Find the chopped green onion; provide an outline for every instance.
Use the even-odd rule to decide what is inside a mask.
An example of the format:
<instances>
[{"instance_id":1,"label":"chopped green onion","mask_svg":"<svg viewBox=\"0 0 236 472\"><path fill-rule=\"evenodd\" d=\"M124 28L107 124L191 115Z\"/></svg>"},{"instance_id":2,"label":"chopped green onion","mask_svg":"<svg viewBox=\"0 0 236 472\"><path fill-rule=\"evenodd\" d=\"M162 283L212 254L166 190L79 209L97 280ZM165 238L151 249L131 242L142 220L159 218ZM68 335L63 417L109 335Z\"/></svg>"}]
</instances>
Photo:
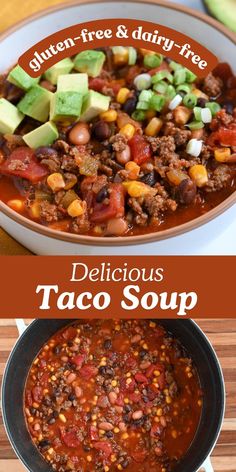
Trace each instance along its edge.
<instances>
[{"instance_id":1,"label":"chopped green onion","mask_svg":"<svg viewBox=\"0 0 236 472\"><path fill-rule=\"evenodd\" d=\"M183 98L183 102L186 107L189 108L194 108L196 106L197 102L197 97L193 94L190 93L188 94Z\"/></svg>"},{"instance_id":2,"label":"chopped green onion","mask_svg":"<svg viewBox=\"0 0 236 472\"><path fill-rule=\"evenodd\" d=\"M177 92L184 92L188 94L191 90L191 86L185 83L183 84L178 85L178 87L176 89Z\"/></svg>"},{"instance_id":3,"label":"chopped green onion","mask_svg":"<svg viewBox=\"0 0 236 472\"><path fill-rule=\"evenodd\" d=\"M194 82L197 78L197 76L189 70L187 68L186 70L186 82L190 83Z\"/></svg>"},{"instance_id":4,"label":"chopped green onion","mask_svg":"<svg viewBox=\"0 0 236 472\"><path fill-rule=\"evenodd\" d=\"M187 124L186 126L191 130L196 130L204 128L204 123L201 121L194 121L192 122Z\"/></svg>"},{"instance_id":5,"label":"chopped green onion","mask_svg":"<svg viewBox=\"0 0 236 472\"><path fill-rule=\"evenodd\" d=\"M194 107L194 114L195 118L197 121L201 121L202 118L201 115L202 108L200 107Z\"/></svg>"},{"instance_id":6,"label":"chopped green onion","mask_svg":"<svg viewBox=\"0 0 236 472\"><path fill-rule=\"evenodd\" d=\"M163 61L163 56L160 54L146 54L144 58L144 66L151 69L154 68L159 67Z\"/></svg>"},{"instance_id":7,"label":"chopped green onion","mask_svg":"<svg viewBox=\"0 0 236 472\"><path fill-rule=\"evenodd\" d=\"M135 87L140 91L142 90L149 89L151 85L152 81L152 79L150 75L146 73L142 73L144 74L139 74L139 75L135 77L134 82Z\"/></svg>"},{"instance_id":8,"label":"chopped green onion","mask_svg":"<svg viewBox=\"0 0 236 472\"><path fill-rule=\"evenodd\" d=\"M221 106L216 102L207 102L205 105L206 108L209 108L212 114L212 116L214 116L221 110Z\"/></svg>"},{"instance_id":9,"label":"chopped green onion","mask_svg":"<svg viewBox=\"0 0 236 472\"><path fill-rule=\"evenodd\" d=\"M160 95L153 95L149 103L149 108L154 110L157 111L161 111L166 102L166 100L164 96Z\"/></svg>"},{"instance_id":10,"label":"chopped green onion","mask_svg":"<svg viewBox=\"0 0 236 472\"><path fill-rule=\"evenodd\" d=\"M153 95L153 91L151 90L142 90L139 96L139 100L140 102L143 101L149 102L149 101Z\"/></svg>"},{"instance_id":11,"label":"chopped green onion","mask_svg":"<svg viewBox=\"0 0 236 472\"><path fill-rule=\"evenodd\" d=\"M128 65L134 65L136 64L137 56L137 52L135 48L133 47L128 47Z\"/></svg>"},{"instance_id":12,"label":"chopped green onion","mask_svg":"<svg viewBox=\"0 0 236 472\"><path fill-rule=\"evenodd\" d=\"M174 72L174 83L175 85L179 85L185 83L186 79L186 70L183 68L179 69Z\"/></svg>"},{"instance_id":13,"label":"chopped green onion","mask_svg":"<svg viewBox=\"0 0 236 472\"><path fill-rule=\"evenodd\" d=\"M113 48L112 46L112 50L113 54L120 54L122 55L126 53L127 54L126 52L127 50L128 49L123 46L114 46Z\"/></svg>"},{"instance_id":14,"label":"chopped green onion","mask_svg":"<svg viewBox=\"0 0 236 472\"><path fill-rule=\"evenodd\" d=\"M136 121L144 121L146 117L146 113L142 110L135 110L132 114L132 119L134 119Z\"/></svg>"},{"instance_id":15,"label":"chopped green onion","mask_svg":"<svg viewBox=\"0 0 236 472\"><path fill-rule=\"evenodd\" d=\"M174 61L171 61L169 65L169 66L173 71L177 71L178 69L182 69L182 66Z\"/></svg>"},{"instance_id":16,"label":"chopped green onion","mask_svg":"<svg viewBox=\"0 0 236 472\"><path fill-rule=\"evenodd\" d=\"M174 98L176 94L176 91L174 87L175 86L169 85L168 86L165 94L168 100L169 98L170 100Z\"/></svg>"},{"instance_id":17,"label":"chopped green onion","mask_svg":"<svg viewBox=\"0 0 236 472\"><path fill-rule=\"evenodd\" d=\"M181 104L182 100L182 96L178 94L171 100L171 102L169 104L169 108L170 110L174 110L178 106Z\"/></svg>"},{"instance_id":18,"label":"chopped green onion","mask_svg":"<svg viewBox=\"0 0 236 472\"><path fill-rule=\"evenodd\" d=\"M148 110L149 108L149 102L143 101L139 101L136 106L136 109L139 110Z\"/></svg>"},{"instance_id":19,"label":"chopped green onion","mask_svg":"<svg viewBox=\"0 0 236 472\"><path fill-rule=\"evenodd\" d=\"M161 81L159 82L153 86L153 90L154 90L159 93L161 94L165 94L167 90L168 86L167 82Z\"/></svg>"},{"instance_id":20,"label":"chopped green onion","mask_svg":"<svg viewBox=\"0 0 236 472\"><path fill-rule=\"evenodd\" d=\"M173 83L173 77L171 73L170 74L167 70L163 70L161 71L156 73L152 78L152 84L155 84L163 80L163 79L167 79L169 82Z\"/></svg>"}]
</instances>

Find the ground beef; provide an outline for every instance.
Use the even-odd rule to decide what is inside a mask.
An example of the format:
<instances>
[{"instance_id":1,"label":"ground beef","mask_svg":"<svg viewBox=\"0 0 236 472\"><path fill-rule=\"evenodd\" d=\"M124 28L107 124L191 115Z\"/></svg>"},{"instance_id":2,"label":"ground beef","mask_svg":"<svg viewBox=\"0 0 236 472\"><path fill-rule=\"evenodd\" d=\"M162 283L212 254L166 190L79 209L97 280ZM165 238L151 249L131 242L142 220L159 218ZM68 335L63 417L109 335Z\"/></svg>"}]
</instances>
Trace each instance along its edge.
<instances>
[{"instance_id":1,"label":"ground beef","mask_svg":"<svg viewBox=\"0 0 236 472\"><path fill-rule=\"evenodd\" d=\"M6 145L6 146L9 150L11 152L17 147L21 146L25 146L25 143L22 137L23 136L17 135L5 134L4 137Z\"/></svg>"},{"instance_id":2,"label":"ground beef","mask_svg":"<svg viewBox=\"0 0 236 472\"><path fill-rule=\"evenodd\" d=\"M62 216L57 207L55 204L52 204L46 201L42 201L41 203L40 201L40 215L41 219L48 223L56 222L57 221L62 218Z\"/></svg>"},{"instance_id":3,"label":"ground beef","mask_svg":"<svg viewBox=\"0 0 236 472\"><path fill-rule=\"evenodd\" d=\"M64 155L62 159L61 168L63 170L73 173L78 173L78 167L74 157L73 157L69 155Z\"/></svg>"},{"instance_id":4,"label":"ground beef","mask_svg":"<svg viewBox=\"0 0 236 472\"><path fill-rule=\"evenodd\" d=\"M51 173L58 172L60 171L61 163L60 159L57 157L53 157L48 159L44 159L40 162L48 168Z\"/></svg>"},{"instance_id":5,"label":"ground beef","mask_svg":"<svg viewBox=\"0 0 236 472\"><path fill-rule=\"evenodd\" d=\"M203 164L211 157L212 153L211 148L207 145L203 144L201 154L200 156Z\"/></svg>"},{"instance_id":6,"label":"ground beef","mask_svg":"<svg viewBox=\"0 0 236 472\"><path fill-rule=\"evenodd\" d=\"M112 145L113 150L117 152L121 152L125 149L127 144L127 140L124 135L123 135L119 133L116 134L110 138L110 142Z\"/></svg>"},{"instance_id":7,"label":"ground beef","mask_svg":"<svg viewBox=\"0 0 236 472\"><path fill-rule=\"evenodd\" d=\"M85 201L83 203L84 209L84 213L80 216L74 219L73 220L71 224L71 228L73 232L79 234L88 232L90 228L90 224L88 214L87 205Z\"/></svg>"},{"instance_id":8,"label":"ground beef","mask_svg":"<svg viewBox=\"0 0 236 472\"><path fill-rule=\"evenodd\" d=\"M168 158L169 155L175 151L176 147L174 139L172 136L165 136L161 137L148 137L147 140L149 142L154 153L156 153L161 157L165 159Z\"/></svg>"},{"instance_id":9,"label":"ground beef","mask_svg":"<svg viewBox=\"0 0 236 472\"><path fill-rule=\"evenodd\" d=\"M63 152L64 154L68 154L70 150L70 146L66 141L62 140L58 140L54 143L53 147L57 150Z\"/></svg>"},{"instance_id":10,"label":"ground beef","mask_svg":"<svg viewBox=\"0 0 236 472\"><path fill-rule=\"evenodd\" d=\"M226 165L219 165L213 172L209 172L209 178L208 182L204 188L207 192L211 192L220 190L225 187L225 186L230 178L230 170L228 166Z\"/></svg>"},{"instance_id":11,"label":"ground beef","mask_svg":"<svg viewBox=\"0 0 236 472\"><path fill-rule=\"evenodd\" d=\"M135 223L139 226L145 226L147 223L148 219L148 215L147 213L143 211L142 205L143 199L133 197L128 199L128 204L131 209L132 209L133 213L133 219Z\"/></svg>"},{"instance_id":12,"label":"ground beef","mask_svg":"<svg viewBox=\"0 0 236 472\"><path fill-rule=\"evenodd\" d=\"M169 198L164 198L160 195L153 196L149 195L147 195L144 200L144 206L150 216L158 217L160 213L170 209L171 211L175 211L177 207L177 205L176 201Z\"/></svg>"},{"instance_id":13,"label":"ground beef","mask_svg":"<svg viewBox=\"0 0 236 472\"><path fill-rule=\"evenodd\" d=\"M215 77L212 73L209 73L207 77L204 80L203 86L203 90L208 96L212 97L216 97L222 92L223 86L223 82L219 77Z\"/></svg>"},{"instance_id":14,"label":"ground beef","mask_svg":"<svg viewBox=\"0 0 236 472\"><path fill-rule=\"evenodd\" d=\"M218 130L221 126L228 127L231 123L236 122L235 118L231 115L227 113L223 108L215 117L212 121L210 126L212 131Z\"/></svg>"},{"instance_id":15,"label":"ground beef","mask_svg":"<svg viewBox=\"0 0 236 472\"><path fill-rule=\"evenodd\" d=\"M164 128L164 135L167 136L171 136L175 139L174 140L176 147L182 146L184 145L190 140L191 136L191 131L189 130L179 128L175 126L173 122L167 122Z\"/></svg>"},{"instance_id":16,"label":"ground beef","mask_svg":"<svg viewBox=\"0 0 236 472\"><path fill-rule=\"evenodd\" d=\"M13 160L9 163L8 168L13 171L17 170L22 171L26 170L28 166L28 163L20 160L14 159L16 160Z\"/></svg>"}]
</instances>

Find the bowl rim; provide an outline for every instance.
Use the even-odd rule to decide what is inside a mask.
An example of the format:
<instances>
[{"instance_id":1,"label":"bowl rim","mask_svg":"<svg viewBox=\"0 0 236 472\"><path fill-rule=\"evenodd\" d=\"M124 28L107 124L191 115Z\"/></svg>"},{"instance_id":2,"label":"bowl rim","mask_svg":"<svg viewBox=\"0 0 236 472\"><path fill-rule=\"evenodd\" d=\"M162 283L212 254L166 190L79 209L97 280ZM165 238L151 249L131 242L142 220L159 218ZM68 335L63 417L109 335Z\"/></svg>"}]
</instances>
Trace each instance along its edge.
<instances>
[{"instance_id":1,"label":"bowl rim","mask_svg":"<svg viewBox=\"0 0 236 472\"><path fill-rule=\"evenodd\" d=\"M0 211L14 222L38 234L54 239L70 243L95 246L124 246L141 244L154 242L163 240L178 236L198 228L211 221L234 205L236 202L236 191L218 205L203 215L179 225L163 230L140 235L112 237L99 237L95 236L74 234L49 228L25 217L19 214L7 206L4 202L0 201ZM225 36L236 45L236 35L218 21L201 12L196 11L186 6L177 4L164 0L128 0L128 3L139 3L160 6L183 13L187 14L204 22L213 27ZM0 36L0 42L18 30L18 28L30 23L33 21L44 17L51 13L77 6L89 4L106 3L117 3L117 0L83 0L78 2L78 0L72 0L59 4L42 10L16 23L12 26L6 29Z\"/></svg>"}]
</instances>

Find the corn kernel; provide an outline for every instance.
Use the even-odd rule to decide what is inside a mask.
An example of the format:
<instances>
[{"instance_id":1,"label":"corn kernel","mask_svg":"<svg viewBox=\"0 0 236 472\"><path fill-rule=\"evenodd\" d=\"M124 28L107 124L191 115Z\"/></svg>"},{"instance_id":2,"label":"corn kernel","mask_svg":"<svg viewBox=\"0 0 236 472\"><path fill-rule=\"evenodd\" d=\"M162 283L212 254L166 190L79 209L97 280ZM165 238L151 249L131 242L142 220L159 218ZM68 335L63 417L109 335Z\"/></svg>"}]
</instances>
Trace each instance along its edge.
<instances>
[{"instance_id":1,"label":"corn kernel","mask_svg":"<svg viewBox=\"0 0 236 472\"><path fill-rule=\"evenodd\" d=\"M129 372L125 374L127 375L126 376L127 378L131 377L131 373Z\"/></svg>"},{"instance_id":2,"label":"corn kernel","mask_svg":"<svg viewBox=\"0 0 236 472\"><path fill-rule=\"evenodd\" d=\"M195 165L190 168L189 173L190 176L192 180L196 183L197 187L201 187L205 185L208 181L208 176L206 167L200 164L199 165Z\"/></svg>"},{"instance_id":3,"label":"corn kernel","mask_svg":"<svg viewBox=\"0 0 236 472\"><path fill-rule=\"evenodd\" d=\"M57 379L55 375L54 374L51 378L52 381L56 381Z\"/></svg>"},{"instance_id":4,"label":"corn kernel","mask_svg":"<svg viewBox=\"0 0 236 472\"><path fill-rule=\"evenodd\" d=\"M154 417L154 421L157 423L161 422L160 421L159 417L155 416L157 417Z\"/></svg>"},{"instance_id":5,"label":"corn kernel","mask_svg":"<svg viewBox=\"0 0 236 472\"><path fill-rule=\"evenodd\" d=\"M171 433L172 437L175 439L176 439L178 435L176 430L173 430Z\"/></svg>"},{"instance_id":6,"label":"corn kernel","mask_svg":"<svg viewBox=\"0 0 236 472\"><path fill-rule=\"evenodd\" d=\"M170 183L176 186L178 186L181 182L182 180L186 180L188 177L188 175L183 172L178 170L173 169L169 171L168 171L166 175Z\"/></svg>"},{"instance_id":7,"label":"corn kernel","mask_svg":"<svg viewBox=\"0 0 236 472\"><path fill-rule=\"evenodd\" d=\"M24 210L24 202L19 199L12 199L7 202L7 204L10 208L19 213L23 212Z\"/></svg>"},{"instance_id":8,"label":"corn kernel","mask_svg":"<svg viewBox=\"0 0 236 472\"><path fill-rule=\"evenodd\" d=\"M84 209L82 203L78 198L71 203L67 209L68 214L72 217L76 217L80 216L84 213Z\"/></svg>"},{"instance_id":9,"label":"corn kernel","mask_svg":"<svg viewBox=\"0 0 236 472\"><path fill-rule=\"evenodd\" d=\"M51 449L48 449L47 453L50 455L52 455L54 453L54 449L53 448L49 448Z\"/></svg>"},{"instance_id":10,"label":"corn kernel","mask_svg":"<svg viewBox=\"0 0 236 472\"><path fill-rule=\"evenodd\" d=\"M145 129L145 133L148 137L149 136L153 137L157 135L161 129L163 124L163 122L160 118L154 117L153 117L148 124Z\"/></svg>"},{"instance_id":11,"label":"corn kernel","mask_svg":"<svg viewBox=\"0 0 236 472\"><path fill-rule=\"evenodd\" d=\"M125 65L128 61L129 54L128 53L128 49L124 47L121 50L120 48L120 52L115 53L113 56L113 61L115 65L119 65L120 66Z\"/></svg>"},{"instance_id":12,"label":"corn kernel","mask_svg":"<svg viewBox=\"0 0 236 472\"><path fill-rule=\"evenodd\" d=\"M107 466L104 467L104 472L108 472L109 471L109 467Z\"/></svg>"},{"instance_id":13,"label":"corn kernel","mask_svg":"<svg viewBox=\"0 0 236 472\"><path fill-rule=\"evenodd\" d=\"M111 462L115 462L116 461L116 457L113 453L110 458L111 460Z\"/></svg>"},{"instance_id":14,"label":"corn kernel","mask_svg":"<svg viewBox=\"0 0 236 472\"><path fill-rule=\"evenodd\" d=\"M59 418L61 422L66 423L66 421L67 421L65 416L63 415L65 414L59 414Z\"/></svg>"},{"instance_id":15,"label":"corn kernel","mask_svg":"<svg viewBox=\"0 0 236 472\"><path fill-rule=\"evenodd\" d=\"M150 187L142 182L136 181L126 181L128 182L123 182L123 186L124 186L128 193L131 197L137 197L135 198L141 197L149 193L150 193Z\"/></svg>"},{"instance_id":16,"label":"corn kernel","mask_svg":"<svg viewBox=\"0 0 236 472\"><path fill-rule=\"evenodd\" d=\"M149 324L149 325L151 328L155 328L156 327L156 323L151 321Z\"/></svg>"},{"instance_id":17,"label":"corn kernel","mask_svg":"<svg viewBox=\"0 0 236 472\"><path fill-rule=\"evenodd\" d=\"M38 201L36 201L32 203L30 207L30 211L31 217L35 219L39 219L40 217L40 202Z\"/></svg>"},{"instance_id":18,"label":"corn kernel","mask_svg":"<svg viewBox=\"0 0 236 472\"><path fill-rule=\"evenodd\" d=\"M144 350L148 350L148 346L145 342L142 347L143 347Z\"/></svg>"},{"instance_id":19,"label":"corn kernel","mask_svg":"<svg viewBox=\"0 0 236 472\"><path fill-rule=\"evenodd\" d=\"M100 114L100 118L106 122L115 122L117 118L117 112L118 111L110 109L112 110L110 110L106 111Z\"/></svg>"},{"instance_id":20,"label":"corn kernel","mask_svg":"<svg viewBox=\"0 0 236 472\"><path fill-rule=\"evenodd\" d=\"M127 404L129 403L129 399L128 398L124 398L124 403Z\"/></svg>"},{"instance_id":21,"label":"corn kernel","mask_svg":"<svg viewBox=\"0 0 236 472\"><path fill-rule=\"evenodd\" d=\"M120 331L121 328L120 325L116 325L115 327L115 331Z\"/></svg>"},{"instance_id":22,"label":"corn kernel","mask_svg":"<svg viewBox=\"0 0 236 472\"><path fill-rule=\"evenodd\" d=\"M111 387L116 387L117 385L117 381L116 380L112 380L111 385L113 386Z\"/></svg>"},{"instance_id":23,"label":"corn kernel","mask_svg":"<svg viewBox=\"0 0 236 472\"><path fill-rule=\"evenodd\" d=\"M159 370L156 370L155 369L154 374L156 377L160 376L160 371Z\"/></svg>"},{"instance_id":24,"label":"corn kernel","mask_svg":"<svg viewBox=\"0 0 236 472\"><path fill-rule=\"evenodd\" d=\"M126 383L126 384L130 385L128 384L132 383L132 379L131 378L127 378Z\"/></svg>"},{"instance_id":25,"label":"corn kernel","mask_svg":"<svg viewBox=\"0 0 236 472\"><path fill-rule=\"evenodd\" d=\"M214 156L216 160L216 161L221 162L227 162L231 155L231 151L230 148L219 148L214 151Z\"/></svg>"},{"instance_id":26,"label":"corn kernel","mask_svg":"<svg viewBox=\"0 0 236 472\"><path fill-rule=\"evenodd\" d=\"M88 455L86 458L88 462L91 462L92 460L92 456Z\"/></svg>"},{"instance_id":27,"label":"corn kernel","mask_svg":"<svg viewBox=\"0 0 236 472\"><path fill-rule=\"evenodd\" d=\"M34 420L34 418L33 417L29 417L28 419L28 423L32 423Z\"/></svg>"},{"instance_id":28,"label":"corn kernel","mask_svg":"<svg viewBox=\"0 0 236 472\"><path fill-rule=\"evenodd\" d=\"M93 414L91 418L94 422L97 418L97 415L95 414Z\"/></svg>"},{"instance_id":29,"label":"corn kernel","mask_svg":"<svg viewBox=\"0 0 236 472\"><path fill-rule=\"evenodd\" d=\"M119 433L120 431L121 430L117 427L114 428L114 433Z\"/></svg>"},{"instance_id":30,"label":"corn kernel","mask_svg":"<svg viewBox=\"0 0 236 472\"><path fill-rule=\"evenodd\" d=\"M117 469L119 470L123 470L122 465L120 464L118 464Z\"/></svg>"},{"instance_id":31,"label":"corn kernel","mask_svg":"<svg viewBox=\"0 0 236 472\"><path fill-rule=\"evenodd\" d=\"M134 126L132 124L128 123L122 127L119 132L124 136L125 136L127 140L130 140L134 135L136 130Z\"/></svg>"},{"instance_id":32,"label":"corn kernel","mask_svg":"<svg viewBox=\"0 0 236 472\"><path fill-rule=\"evenodd\" d=\"M116 101L121 104L124 104L127 99L130 92L131 91L127 88L125 87L121 87L116 97Z\"/></svg>"},{"instance_id":33,"label":"corn kernel","mask_svg":"<svg viewBox=\"0 0 236 472\"><path fill-rule=\"evenodd\" d=\"M167 396L166 399L166 403L168 404L172 403L172 400L170 396Z\"/></svg>"},{"instance_id":34,"label":"corn kernel","mask_svg":"<svg viewBox=\"0 0 236 472\"><path fill-rule=\"evenodd\" d=\"M181 105L182 106L175 107L177 108L173 111L174 115L174 120L176 124L181 125L185 125L189 120L192 114L192 109L190 109L186 107Z\"/></svg>"},{"instance_id":35,"label":"corn kernel","mask_svg":"<svg viewBox=\"0 0 236 472\"><path fill-rule=\"evenodd\" d=\"M40 408L39 407L39 404L35 402L34 402L32 406L36 409Z\"/></svg>"},{"instance_id":36,"label":"corn kernel","mask_svg":"<svg viewBox=\"0 0 236 472\"><path fill-rule=\"evenodd\" d=\"M140 166L133 161L130 161L125 164L125 170L126 170L128 174L128 178L131 180L136 180L138 178L140 171Z\"/></svg>"},{"instance_id":37,"label":"corn kernel","mask_svg":"<svg viewBox=\"0 0 236 472\"><path fill-rule=\"evenodd\" d=\"M187 375L188 378L192 378L193 376L193 375L190 371Z\"/></svg>"},{"instance_id":38,"label":"corn kernel","mask_svg":"<svg viewBox=\"0 0 236 472\"><path fill-rule=\"evenodd\" d=\"M202 400L198 400L197 404L198 402L198 406L202 406Z\"/></svg>"},{"instance_id":39,"label":"corn kernel","mask_svg":"<svg viewBox=\"0 0 236 472\"><path fill-rule=\"evenodd\" d=\"M126 431L125 433L123 433L121 437L123 440L128 439L129 435Z\"/></svg>"},{"instance_id":40,"label":"corn kernel","mask_svg":"<svg viewBox=\"0 0 236 472\"><path fill-rule=\"evenodd\" d=\"M162 416L163 411L162 408L158 408L156 412L157 416Z\"/></svg>"},{"instance_id":41,"label":"corn kernel","mask_svg":"<svg viewBox=\"0 0 236 472\"><path fill-rule=\"evenodd\" d=\"M62 175L59 173L54 173L50 175L49 175L47 179L47 183L53 192L56 192L64 188L65 186L65 182Z\"/></svg>"},{"instance_id":42,"label":"corn kernel","mask_svg":"<svg viewBox=\"0 0 236 472\"><path fill-rule=\"evenodd\" d=\"M135 357L138 357L139 354L138 351L135 351L134 354Z\"/></svg>"}]
</instances>

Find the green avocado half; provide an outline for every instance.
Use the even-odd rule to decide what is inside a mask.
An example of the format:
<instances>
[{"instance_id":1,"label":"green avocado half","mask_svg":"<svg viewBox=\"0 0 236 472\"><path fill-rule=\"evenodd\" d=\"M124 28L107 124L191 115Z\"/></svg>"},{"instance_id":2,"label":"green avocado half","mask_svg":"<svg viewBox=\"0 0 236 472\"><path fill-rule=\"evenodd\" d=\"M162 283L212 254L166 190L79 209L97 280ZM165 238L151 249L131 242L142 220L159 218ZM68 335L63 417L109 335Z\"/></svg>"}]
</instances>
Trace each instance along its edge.
<instances>
[{"instance_id":1,"label":"green avocado half","mask_svg":"<svg viewBox=\"0 0 236 472\"><path fill-rule=\"evenodd\" d=\"M220 21L233 31L236 32L236 0L204 0L206 6L209 12Z\"/></svg>"}]
</instances>

